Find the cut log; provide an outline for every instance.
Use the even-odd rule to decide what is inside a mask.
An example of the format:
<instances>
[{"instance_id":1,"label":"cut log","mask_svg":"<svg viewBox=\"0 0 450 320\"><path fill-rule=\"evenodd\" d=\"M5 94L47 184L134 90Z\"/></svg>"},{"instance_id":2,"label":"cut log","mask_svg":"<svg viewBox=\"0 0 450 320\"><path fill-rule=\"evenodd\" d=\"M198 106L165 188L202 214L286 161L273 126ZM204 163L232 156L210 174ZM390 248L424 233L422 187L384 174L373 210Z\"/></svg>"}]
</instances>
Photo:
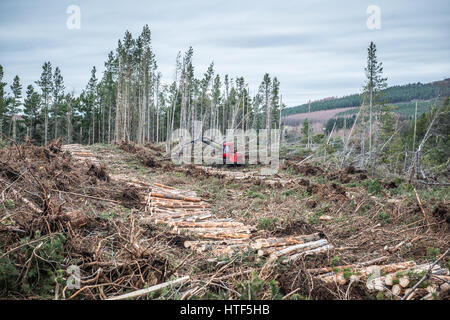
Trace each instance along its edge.
<instances>
[{"instance_id":1,"label":"cut log","mask_svg":"<svg viewBox=\"0 0 450 320\"><path fill-rule=\"evenodd\" d=\"M385 281L384 277L377 277L373 278L369 278L367 282L366 281L366 286L369 290L384 291L385 287L384 286L384 281Z\"/></svg>"},{"instance_id":2,"label":"cut log","mask_svg":"<svg viewBox=\"0 0 450 320\"><path fill-rule=\"evenodd\" d=\"M341 271L346 268L357 268L372 265L376 263L383 262L389 259L388 258L387 256L383 256L372 260L355 264L341 266L320 268L310 269L306 270L310 273L315 274L319 274L331 272L334 270L339 269L337 270Z\"/></svg>"},{"instance_id":3,"label":"cut log","mask_svg":"<svg viewBox=\"0 0 450 320\"><path fill-rule=\"evenodd\" d=\"M184 195L178 195L166 193L161 193L151 192L149 196L159 198L166 199L179 200L191 202L200 202L203 201L199 198L183 196Z\"/></svg>"},{"instance_id":4,"label":"cut log","mask_svg":"<svg viewBox=\"0 0 450 320\"><path fill-rule=\"evenodd\" d=\"M410 295L409 292L411 292L412 288L408 288L406 289L405 290L405 295L409 294L408 298L405 300L413 300L414 296L415 296L415 292L412 292Z\"/></svg>"},{"instance_id":5,"label":"cut log","mask_svg":"<svg viewBox=\"0 0 450 320\"><path fill-rule=\"evenodd\" d=\"M329 244L324 246L310 250L309 250L292 255L283 260L283 263L288 263L293 262L297 260L302 257L310 255L314 255L324 253L334 249L332 248L335 248L331 245Z\"/></svg>"},{"instance_id":6,"label":"cut log","mask_svg":"<svg viewBox=\"0 0 450 320\"><path fill-rule=\"evenodd\" d=\"M385 284L388 286L392 286L394 283L395 278L396 280L395 274L389 274L385 276Z\"/></svg>"},{"instance_id":7,"label":"cut log","mask_svg":"<svg viewBox=\"0 0 450 320\"><path fill-rule=\"evenodd\" d=\"M158 216L156 215L149 218L141 219L140 224L144 225L157 224L163 224L168 225L173 221L172 217L163 216ZM186 221L190 220L194 221L205 220L211 217L213 215L209 214L202 215L198 215L192 214L194 215L181 215L181 218L186 220ZM173 217L180 217L180 215L174 215Z\"/></svg>"},{"instance_id":8,"label":"cut log","mask_svg":"<svg viewBox=\"0 0 450 320\"><path fill-rule=\"evenodd\" d=\"M440 290L444 293L448 291L450 291L450 283L445 282L440 286Z\"/></svg>"},{"instance_id":9,"label":"cut log","mask_svg":"<svg viewBox=\"0 0 450 320\"><path fill-rule=\"evenodd\" d=\"M185 277L180 278L160 284L144 289L139 290L125 294L119 296L113 297L108 298L107 300L122 300L134 298L141 296L146 295L152 292L157 291L163 288L174 285L183 283L189 280L189 276L185 276Z\"/></svg>"},{"instance_id":10,"label":"cut log","mask_svg":"<svg viewBox=\"0 0 450 320\"><path fill-rule=\"evenodd\" d=\"M435 293L437 290L437 286L436 284L432 284L428 286L424 289L429 293Z\"/></svg>"},{"instance_id":11,"label":"cut log","mask_svg":"<svg viewBox=\"0 0 450 320\"><path fill-rule=\"evenodd\" d=\"M172 190L176 190L175 188L165 185L161 184L154 182L156 183L152 183L156 186L164 189Z\"/></svg>"},{"instance_id":12,"label":"cut log","mask_svg":"<svg viewBox=\"0 0 450 320\"><path fill-rule=\"evenodd\" d=\"M374 267L378 267L385 273L391 273L410 268L414 267L416 265L414 261L406 261L408 262L395 263L387 265L376 266Z\"/></svg>"},{"instance_id":13,"label":"cut log","mask_svg":"<svg viewBox=\"0 0 450 320\"><path fill-rule=\"evenodd\" d=\"M251 234L236 234L218 233L198 233L197 236L207 239L218 239L216 240L225 239L249 239L251 236Z\"/></svg>"},{"instance_id":14,"label":"cut log","mask_svg":"<svg viewBox=\"0 0 450 320\"><path fill-rule=\"evenodd\" d=\"M176 232L180 232L201 233L243 233L248 234L252 233L250 228L246 226L240 227L229 227L225 228L217 227L218 228L212 227L205 228L201 227L180 227L174 226L173 229Z\"/></svg>"},{"instance_id":15,"label":"cut log","mask_svg":"<svg viewBox=\"0 0 450 320\"><path fill-rule=\"evenodd\" d=\"M95 158L94 154L93 154L89 152L71 152L74 157L86 157Z\"/></svg>"},{"instance_id":16,"label":"cut log","mask_svg":"<svg viewBox=\"0 0 450 320\"><path fill-rule=\"evenodd\" d=\"M161 213L166 213L170 214L177 213L188 213L205 214L209 214L210 212L210 210L206 209L184 209L176 208L168 209L153 207L150 212Z\"/></svg>"},{"instance_id":17,"label":"cut log","mask_svg":"<svg viewBox=\"0 0 450 320\"><path fill-rule=\"evenodd\" d=\"M200 220L211 217L213 215L207 213L203 214L199 214L195 212L191 212L193 213L176 213L172 214L154 213L148 218L142 219L143 220L148 219L153 220L157 219L159 220L168 222L176 218L180 218L189 219L187 218L194 219L198 219Z\"/></svg>"},{"instance_id":18,"label":"cut log","mask_svg":"<svg viewBox=\"0 0 450 320\"><path fill-rule=\"evenodd\" d=\"M410 282L410 281L409 277L405 275L406 276L404 276L399 279L399 283L401 287L406 288L409 286Z\"/></svg>"},{"instance_id":19,"label":"cut log","mask_svg":"<svg viewBox=\"0 0 450 320\"><path fill-rule=\"evenodd\" d=\"M19 198L19 200L20 200L27 205L29 209L30 209L34 212L40 214L42 214L43 211L36 205L31 201L21 196L20 196L19 192L11 188L10 190L12 191L15 196Z\"/></svg>"},{"instance_id":20,"label":"cut log","mask_svg":"<svg viewBox=\"0 0 450 320\"><path fill-rule=\"evenodd\" d=\"M154 205L156 205L161 208L171 209L174 208L195 209L206 208L209 206L205 205L194 205L182 204L164 203L158 203Z\"/></svg>"},{"instance_id":21,"label":"cut log","mask_svg":"<svg viewBox=\"0 0 450 320\"><path fill-rule=\"evenodd\" d=\"M395 296L399 296L401 294L402 288L399 284L394 284L396 285L393 285L391 290L392 292Z\"/></svg>"},{"instance_id":22,"label":"cut log","mask_svg":"<svg viewBox=\"0 0 450 320\"><path fill-rule=\"evenodd\" d=\"M256 250L264 248L273 247L278 247L291 245L300 244L320 239L319 233L314 233L314 234L298 236L294 237L274 238L260 239L256 239L254 243L252 244L252 248Z\"/></svg>"},{"instance_id":23,"label":"cut log","mask_svg":"<svg viewBox=\"0 0 450 320\"><path fill-rule=\"evenodd\" d=\"M287 246L280 246L268 247L260 249L257 252L258 256L269 256L273 253L277 251L286 249L287 248L291 246L289 245L285 245Z\"/></svg>"},{"instance_id":24,"label":"cut log","mask_svg":"<svg viewBox=\"0 0 450 320\"><path fill-rule=\"evenodd\" d=\"M311 249L314 249L328 244L328 241L325 239L320 239L322 240L313 241L295 245L289 247L272 253L270 256L271 259L276 259L281 256L293 254Z\"/></svg>"},{"instance_id":25,"label":"cut log","mask_svg":"<svg viewBox=\"0 0 450 320\"><path fill-rule=\"evenodd\" d=\"M192 248L199 247L205 245L217 246L228 245L248 245L248 242L244 240L236 239L228 239L230 240L210 241L201 240L193 241L185 241L183 245L187 248Z\"/></svg>"},{"instance_id":26,"label":"cut log","mask_svg":"<svg viewBox=\"0 0 450 320\"><path fill-rule=\"evenodd\" d=\"M245 227L244 223L230 221L218 222L207 221L195 222L185 221L182 220L178 221L168 222L169 225L174 226L181 228L183 227L194 228L228 228Z\"/></svg>"}]
</instances>

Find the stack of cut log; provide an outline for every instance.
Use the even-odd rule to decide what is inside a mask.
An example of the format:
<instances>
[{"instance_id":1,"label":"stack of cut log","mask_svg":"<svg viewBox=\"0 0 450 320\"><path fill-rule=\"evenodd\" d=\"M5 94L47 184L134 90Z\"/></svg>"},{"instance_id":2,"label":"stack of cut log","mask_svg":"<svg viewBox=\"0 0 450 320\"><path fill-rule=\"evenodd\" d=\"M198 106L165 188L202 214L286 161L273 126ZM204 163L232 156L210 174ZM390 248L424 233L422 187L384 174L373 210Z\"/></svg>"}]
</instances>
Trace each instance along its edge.
<instances>
[{"instance_id":1,"label":"stack of cut log","mask_svg":"<svg viewBox=\"0 0 450 320\"><path fill-rule=\"evenodd\" d=\"M99 161L95 156L95 155L88 150L86 148L79 144L68 144L62 146L62 150L65 151L70 152L72 156L76 161L80 161L85 162L86 160L96 164L100 163L99 162Z\"/></svg>"},{"instance_id":2,"label":"stack of cut log","mask_svg":"<svg viewBox=\"0 0 450 320\"><path fill-rule=\"evenodd\" d=\"M291 183L295 183L296 179L282 179L279 177L273 176L261 175L259 171L252 171L246 172L225 170L214 168L201 166L197 166L196 169L202 171L206 174L214 176L221 177L228 180L235 181L251 180L258 181L261 185L274 186L278 185L283 186ZM182 167L178 169L182 171L188 171L192 169Z\"/></svg>"},{"instance_id":3,"label":"stack of cut log","mask_svg":"<svg viewBox=\"0 0 450 320\"><path fill-rule=\"evenodd\" d=\"M435 294L445 292L450 290L450 282L449 270L432 264L422 264L418 265L413 261L402 262L384 265L372 265L365 267L358 267L354 265L335 267L314 269L308 270L310 273L317 274L316 278L326 283L336 283L344 286L348 282L361 281L365 281L368 289L372 291L380 291L386 298L400 299L411 291L416 283L421 279L424 274L430 270L430 276L428 280L424 281L409 295L407 299L433 299Z\"/></svg>"},{"instance_id":4,"label":"stack of cut log","mask_svg":"<svg viewBox=\"0 0 450 320\"><path fill-rule=\"evenodd\" d=\"M148 196L148 207L147 211L151 213L151 217L146 219L142 222L151 222L159 224L164 224L172 227L172 232L180 234L189 234L196 237L201 238L220 240L227 239L247 239L251 237L251 233L256 229L230 219L215 219L212 215L209 209L209 204L205 202L192 191L184 191L160 184L154 183Z\"/></svg>"},{"instance_id":5,"label":"stack of cut log","mask_svg":"<svg viewBox=\"0 0 450 320\"><path fill-rule=\"evenodd\" d=\"M319 233L315 233L311 234L292 237L259 239L255 240L251 245L252 248L258 250L258 256L267 256L272 260L274 260L283 257L282 261L285 263L293 262L304 256L323 253L333 249L333 246L325 239L321 239Z\"/></svg>"},{"instance_id":6,"label":"stack of cut log","mask_svg":"<svg viewBox=\"0 0 450 320\"><path fill-rule=\"evenodd\" d=\"M259 256L268 256L271 260L283 257L285 262L292 262L305 255L323 253L333 248L326 239L321 239L318 233L293 237L252 239L257 228L229 219L217 219L211 213L207 204L192 191L184 191L160 184L154 182L149 193L146 211L151 213L151 217L140 220L144 224L153 223L169 225L173 233L186 234L201 240L186 241L184 246L200 253L206 252L216 256L223 255L230 255L236 252L249 251L247 250L257 251Z\"/></svg>"}]
</instances>

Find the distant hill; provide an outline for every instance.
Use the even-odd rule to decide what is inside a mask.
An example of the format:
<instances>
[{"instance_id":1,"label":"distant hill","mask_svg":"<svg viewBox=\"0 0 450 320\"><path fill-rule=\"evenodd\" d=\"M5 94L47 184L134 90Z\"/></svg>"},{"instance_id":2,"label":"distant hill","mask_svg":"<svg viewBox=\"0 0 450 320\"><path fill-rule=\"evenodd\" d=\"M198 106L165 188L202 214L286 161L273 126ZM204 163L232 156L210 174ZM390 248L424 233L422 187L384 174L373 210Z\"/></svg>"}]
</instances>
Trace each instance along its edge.
<instances>
[{"instance_id":1,"label":"distant hill","mask_svg":"<svg viewBox=\"0 0 450 320\"><path fill-rule=\"evenodd\" d=\"M424 84L420 83L407 84L388 87L385 91L383 98L389 104L404 102L409 102L416 99L419 100L429 100L441 96L441 97L450 95L450 78L447 79ZM353 94L337 98L328 98L317 101L311 102L311 112L316 111L355 107L362 105L362 98L361 94ZM283 112L284 117L308 112L308 104L301 105L285 109Z\"/></svg>"}]
</instances>

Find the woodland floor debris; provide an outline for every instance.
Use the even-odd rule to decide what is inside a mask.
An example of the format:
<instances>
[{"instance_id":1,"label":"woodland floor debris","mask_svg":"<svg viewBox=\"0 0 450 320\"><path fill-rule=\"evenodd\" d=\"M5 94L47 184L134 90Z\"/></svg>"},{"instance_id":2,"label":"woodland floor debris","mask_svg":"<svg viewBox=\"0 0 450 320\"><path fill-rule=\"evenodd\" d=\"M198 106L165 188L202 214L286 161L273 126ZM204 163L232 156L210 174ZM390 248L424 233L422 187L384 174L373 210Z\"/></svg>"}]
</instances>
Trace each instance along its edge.
<instances>
[{"instance_id":1,"label":"woodland floor debris","mask_svg":"<svg viewBox=\"0 0 450 320\"><path fill-rule=\"evenodd\" d=\"M402 184L372 180L355 168L321 168L305 161L288 165L275 176L262 178L257 173L258 168L227 168L181 167L170 165L157 145L137 146L130 144L115 146L96 145L90 146L68 145L53 140L47 147L36 147L28 144L3 148L0 152L2 199L2 213L0 219L0 240L1 296L11 298L106 299L189 276L191 280L172 289L151 293L153 298L170 299L226 298L233 299L251 297L261 299L394 299L404 295L424 269L449 247L448 212L448 188L417 189L430 222L427 226L413 190ZM448 298L446 271L450 260L446 255L431 274L426 287L417 289L410 299ZM407 264L382 293L367 287L367 268ZM80 267L82 279L79 291L66 289L64 269L73 264ZM381 276L390 283L389 271Z\"/></svg>"}]
</instances>

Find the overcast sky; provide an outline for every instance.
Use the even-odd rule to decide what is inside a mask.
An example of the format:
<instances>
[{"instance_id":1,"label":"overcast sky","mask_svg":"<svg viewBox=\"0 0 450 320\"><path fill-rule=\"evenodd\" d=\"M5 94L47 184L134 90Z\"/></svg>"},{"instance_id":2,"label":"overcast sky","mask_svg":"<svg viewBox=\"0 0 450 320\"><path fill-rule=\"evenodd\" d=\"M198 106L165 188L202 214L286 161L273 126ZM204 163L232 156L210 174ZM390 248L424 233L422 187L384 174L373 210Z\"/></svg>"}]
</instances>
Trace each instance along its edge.
<instances>
[{"instance_id":1,"label":"overcast sky","mask_svg":"<svg viewBox=\"0 0 450 320\"><path fill-rule=\"evenodd\" d=\"M254 94L265 72L280 78L284 102L289 106L331 96L339 96L359 92L364 80L364 69L369 41L373 40L377 44L379 58L383 63L389 85L432 81L450 77L450 0L410 1L308 1L298 0L216 1L212 0L154 1L66 1L62 0L48 1L0 0L0 63L4 68L8 88L17 73L21 79L24 89L39 78L44 61L50 61L61 68L67 90L79 93L87 84L93 64L102 73L108 52L116 48L117 42L128 28L136 37L147 23L152 31L152 44L164 82L172 81L177 52L193 45L195 72L199 77L203 74L210 62L214 60L216 72L222 75L228 73L231 77L244 76L249 83L250 89ZM79 5L81 12L81 28L69 30L65 24L69 16L66 12L68 5ZM368 29L366 22L370 15L366 13L369 5L377 5L381 10L381 29Z\"/></svg>"}]
</instances>

